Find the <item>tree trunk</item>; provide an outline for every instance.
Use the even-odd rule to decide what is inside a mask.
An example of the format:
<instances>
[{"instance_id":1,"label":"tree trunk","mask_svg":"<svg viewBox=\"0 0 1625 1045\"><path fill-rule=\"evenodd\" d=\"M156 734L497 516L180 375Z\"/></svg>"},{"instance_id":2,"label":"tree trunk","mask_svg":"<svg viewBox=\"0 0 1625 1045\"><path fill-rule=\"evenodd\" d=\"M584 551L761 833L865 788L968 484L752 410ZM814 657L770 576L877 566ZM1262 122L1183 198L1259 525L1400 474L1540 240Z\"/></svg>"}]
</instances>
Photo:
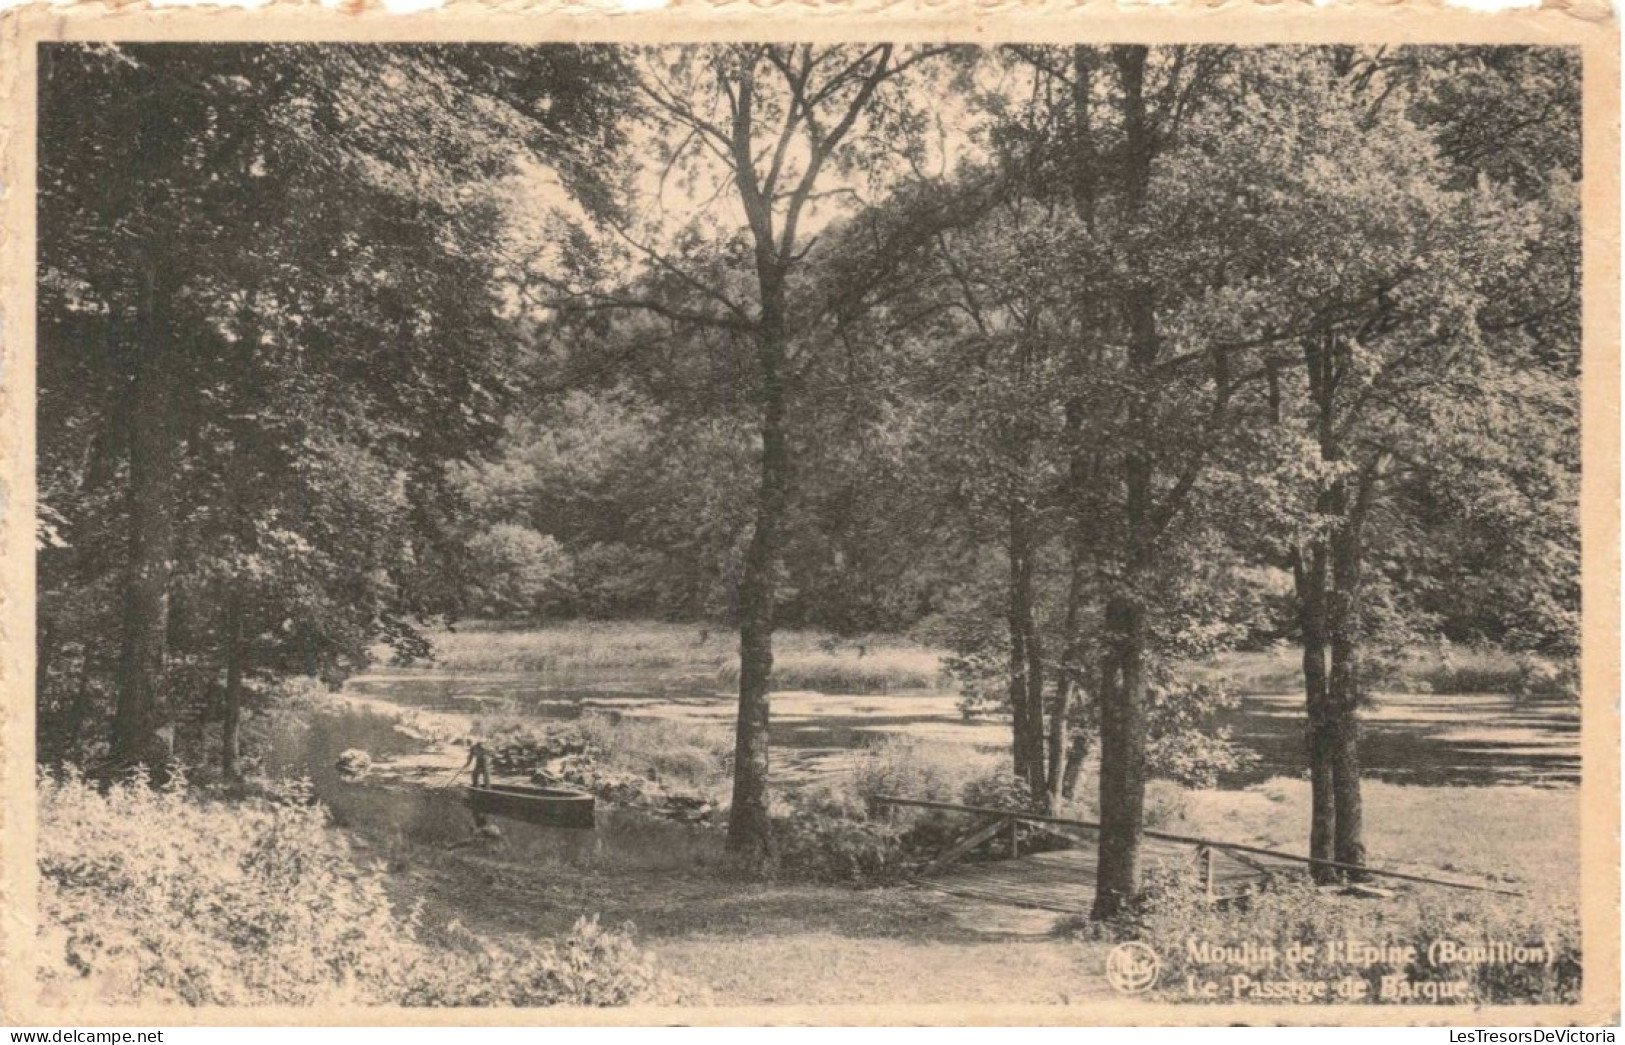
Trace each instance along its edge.
<instances>
[{"instance_id":1,"label":"tree trunk","mask_svg":"<svg viewBox=\"0 0 1625 1045\"><path fill-rule=\"evenodd\" d=\"M1075 796L1077 784L1089 752L1089 742L1085 735L1079 734L1071 737L1067 749L1061 796L1066 799L1071 799Z\"/></svg>"},{"instance_id":2,"label":"tree trunk","mask_svg":"<svg viewBox=\"0 0 1625 1045\"><path fill-rule=\"evenodd\" d=\"M240 735L241 703L244 663L242 607L239 593L234 586L228 600L226 628L226 676L221 713L222 738L221 771L226 780L235 781L240 779Z\"/></svg>"},{"instance_id":3,"label":"tree trunk","mask_svg":"<svg viewBox=\"0 0 1625 1045\"><path fill-rule=\"evenodd\" d=\"M1129 331L1127 353L1129 396L1125 434L1130 443L1123 467L1125 503L1121 575L1106 607L1105 634L1110 668L1101 703L1100 832L1097 890L1092 918L1114 917L1137 897L1140 887L1140 849L1145 793L1145 709L1149 631L1144 593L1148 590L1153 541L1152 494L1153 460L1144 442L1153 436L1151 372L1158 351L1154 291L1142 257L1130 260L1137 273L1122 300ZM1153 142L1143 92L1147 47L1137 45L1112 48L1123 90L1123 184L1125 209L1131 222L1136 221L1147 203Z\"/></svg>"},{"instance_id":4,"label":"tree trunk","mask_svg":"<svg viewBox=\"0 0 1625 1045\"><path fill-rule=\"evenodd\" d=\"M1342 508L1342 522L1333 532L1330 542L1331 564L1338 585L1328 606L1331 664L1327 701L1331 721L1333 781L1336 813L1335 852L1339 862L1363 867L1367 857L1363 834L1363 809L1359 752L1362 685L1360 662L1362 631L1360 602L1363 570L1362 537L1381 463L1373 459L1360 469L1351 498L1346 478L1337 484L1338 499Z\"/></svg>"},{"instance_id":5,"label":"tree trunk","mask_svg":"<svg viewBox=\"0 0 1625 1045\"><path fill-rule=\"evenodd\" d=\"M1146 691L1145 612L1137 597L1121 594L1112 597L1106 611L1111 676L1105 686L1101 705L1100 832L1097 890L1092 916L1098 920L1115 916L1134 900L1140 890L1140 848L1145 792L1145 697Z\"/></svg>"},{"instance_id":6,"label":"tree trunk","mask_svg":"<svg viewBox=\"0 0 1625 1045\"><path fill-rule=\"evenodd\" d=\"M1342 864L1364 866L1367 854L1363 836L1363 809L1359 752L1360 726L1359 715L1357 643L1339 635L1333 639L1331 680L1329 685L1331 766L1335 801L1335 859Z\"/></svg>"},{"instance_id":7,"label":"tree trunk","mask_svg":"<svg viewBox=\"0 0 1625 1045\"><path fill-rule=\"evenodd\" d=\"M1072 703L1083 652L1079 635L1086 580L1084 554L1074 529L1069 556L1069 575L1063 629L1067 644L1057 671L1056 694L1051 710L1048 734L1045 810L1052 815L1056 813L1063 798L1068 796L1068 737ZM1069 483L1074 493L1080 493L1084 475L1081 459L1075 454L1070 464ZM1079 408L1069 403L1068 428L1074 435L1081 422Z\"/></svg>"},{"instance_id":8,"label":"tree trunk","mask_svg":"<svg viewBox=\"0 0 1625 1045\"><path fill-rule=\"evenodd\" d=\"M142 274L141 300L136 333L138 357L130 392L129 429L129 555L123 593L122 632L115 713L110 741L113 760L123 764L144 763L158 771L165 746L157 732L168 720L164 690L166 644L169 616L169 587L174 555L174 494L179 452L173 437L175 402L175 364L168 321L170 291L156 265L149 265Z\"/></svg>"},{"instance_id":9,"label":"tree trunk","mask_svg":"<svg viewBox=\"0 0 1625 1045\"><path fill-rule=\"evenodd\" d=\"M1036 624L1033 585L1034 528L1031 509L1020 491L1012 497L1009 509L1009 593L1008 624L1010 647L1008 694L1012 709L1013 735L1013 765L1016 776L1026 784L1032 797L1037 798L1045 793L1042 687L1043 683L1041 645Z\"/></svg>"},{"instance_id":10,"label":"tree trunk","mask_svg":"<svg viewBox=\"0 0 1625 1045\"><path fill-rule=\"evenodd\" d=\"M776 574L788 494L790 469L784 379L786 336L782 279L763 278L762 318L757 336L759 365L762 379L761 455L755 527L745 555L740 590L740 683L732 800L726 848L745 869L760 869L772 856L771 826L768 812L770 691L773 662L772 642L776 608Z\"/></svg>"},{"instance_id":11,"label":"tree trunk","mask_svg":"<svg viewBox=\"0 0 1625 1045\"><path fill-rule=\"evenodd\" d=\"M1380 458L1361 467L1351 492L1349 475L1339 474L1316 500L1316 513L1326 521L1329 533L1314 540L1308 564L1300 569L1300 608L1303 618L1306 687L1312 790L1311 856L1354 865L1365 864L1359 746L1362 534L1380 468ZM1304 363L1315 414L1316 435L1322 462L1340 467L1347 459L1338 424L1338 390L1349 366L1348 345L1333 329L1304 339ZM1344 873L1325 869L1316 872L1317 881L1340 878Z\"/></svg>"},{"instance_id":12,"label":"tree trunk","mask_svg":"<svg viewBox=\"0 0 1625 1045\"><path fill-rule=\"evenodd\" d=\"M1328 698L1327 656L1328 652L1325 612L1326 565L1324 548L1317 542L1294 563L1295 585L1298 599L1307 713L1306 746L1311 786L1310 857L1319 860L1336 860L1334 842L1336 818L1334 799L1333 755L1334 740ZM1325 865L1312 865L1312 874L1317 882L1329 882L1337 877L1335 870Z\"/></svg>"},{"instance_id":13,"label":"tree trunk","mask_svg":"<svg viewBox=\"0 0 1625 1045\"><path fill-rule=\"evenodd\" d=\"M1064 794L1065 763L1067 750L1068 720L1071 702L1072 686L1063 669L1062 677L1057 681L1056 695L1051 705L1046 741L1046 766L1044 800L1044 811L1052 815L1057 812Z\"/></svg>"}]
</instances>

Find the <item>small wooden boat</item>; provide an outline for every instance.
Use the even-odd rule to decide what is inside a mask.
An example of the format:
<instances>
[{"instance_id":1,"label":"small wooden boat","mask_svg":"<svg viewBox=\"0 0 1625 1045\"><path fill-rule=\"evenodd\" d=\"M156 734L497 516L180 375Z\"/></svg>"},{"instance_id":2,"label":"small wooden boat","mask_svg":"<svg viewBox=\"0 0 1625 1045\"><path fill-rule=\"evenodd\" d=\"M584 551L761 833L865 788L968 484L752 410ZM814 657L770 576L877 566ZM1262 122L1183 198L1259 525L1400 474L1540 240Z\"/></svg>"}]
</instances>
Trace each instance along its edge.
<instances>
[{"instance_id":1,"label":"small wooden boat","mask_svg":"<svg viewBox=\"0 0 1625 1045\"><path fill-rule=\"evenodd\" d=\"M484 787L467 786L465 790L467 803L475 813L501 816L547 826L591 829L595 827L594 811L595 799L591 793L569 789L520 785L492 785Z\"/></svg>"}]
</instances>

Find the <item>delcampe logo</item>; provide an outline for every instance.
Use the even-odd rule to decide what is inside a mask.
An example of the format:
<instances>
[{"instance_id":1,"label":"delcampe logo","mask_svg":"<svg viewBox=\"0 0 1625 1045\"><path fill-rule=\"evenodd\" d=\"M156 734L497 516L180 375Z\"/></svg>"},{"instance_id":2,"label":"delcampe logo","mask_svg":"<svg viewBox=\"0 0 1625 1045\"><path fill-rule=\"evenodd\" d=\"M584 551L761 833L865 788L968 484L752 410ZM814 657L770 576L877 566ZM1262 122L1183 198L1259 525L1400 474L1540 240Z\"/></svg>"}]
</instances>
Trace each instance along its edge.
<instances>
[{"instance_id":1,"label":"delcampe logo","mask_svg":"<svg viewBox=\"0 0 1625 1045\"><path fill-rule=\"evenodd\" d=\"M1155 951L1147 944L1137 941L1130 941L1118 945L1108 954L1106 964L1106 977L1112 987L1122 993L1133 994L1142 993L1155 985L1160 971L1160 961Z\"/></svg>"}]
</instances>

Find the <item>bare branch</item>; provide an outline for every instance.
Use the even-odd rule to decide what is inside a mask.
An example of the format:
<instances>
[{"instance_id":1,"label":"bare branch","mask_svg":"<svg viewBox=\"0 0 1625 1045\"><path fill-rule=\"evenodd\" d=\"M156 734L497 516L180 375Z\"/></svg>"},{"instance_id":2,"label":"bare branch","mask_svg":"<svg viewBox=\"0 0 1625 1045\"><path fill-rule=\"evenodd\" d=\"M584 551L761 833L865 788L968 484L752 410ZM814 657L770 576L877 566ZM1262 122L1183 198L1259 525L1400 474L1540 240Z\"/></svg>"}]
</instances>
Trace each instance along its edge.
<instances>
[{"instance_id":1,"label":"bare branch","mask_svg":"<svg viewBox=\"0 0 1625 1045\"><path fill-rule=\"evenodd\" d=\"M605 293L572 291L561 287L561 296L554 298L538 298L527 289L521 290L525 297L535 305L566 313L588 313L614 310L643 311L681 322L730 330L749 330L752 325L732 316L701 312L672 305L657 299Z\"/></svg>"},{"instance_id":2,"label":"bare branch","mask_svg":"<svg viewBox=\"0 0 1625 1045\"><path fill-rule=\"evenodd\" d=\"M1009 45L1008 51L1052 79L1070 88L1074 83L1073 78L1066 72L1050 63L1040 50L1030 45Z\"/></svg>"},{"instance_id":3,"label":"bare branch","mask_svg":"<svg viewBox=\"0 0 1625 1045\"><path fill-rule=\"evenodd\" d=\"M623 241L661 270L671 274L685 285L722 306L744 323L752 322L747 310L720 291L677 266L657 250L635 239L623 228L617 224L612 224L611 228Z\"/></svg>"},{"instance_id":4,"label":"bare branch","mask_svg":"<svg viewBox=\"0 0 1625 1045\"><path fill-rule=\"evenodd\" d=\"M816 131L815 110L809 108L807 116L812 154L807 167L787 207L779 250L780 256L787 256L793 251L797 226L808 195L814 190L817 177L824 163L855 124L878 88L895 71L888 71L892 48L888 43L865 53L862 63L871 54L877 55L875 65L835 126L827 135L820 136ZM855 68L857 63L847 69Z\"/></svg>"}]
</instances>

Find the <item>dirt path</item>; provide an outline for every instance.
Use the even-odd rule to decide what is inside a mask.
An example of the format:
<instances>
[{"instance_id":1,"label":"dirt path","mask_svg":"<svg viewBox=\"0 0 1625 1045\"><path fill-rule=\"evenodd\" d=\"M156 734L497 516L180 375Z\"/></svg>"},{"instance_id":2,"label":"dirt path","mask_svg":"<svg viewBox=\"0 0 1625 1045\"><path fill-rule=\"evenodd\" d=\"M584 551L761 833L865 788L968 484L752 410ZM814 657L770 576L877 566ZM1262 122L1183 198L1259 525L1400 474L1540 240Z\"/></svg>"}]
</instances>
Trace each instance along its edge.
<instances>
[{"instance_id":1,"label":"dirt path","mask_svg":"<svg viewBox=\"0 0 1625 1045\"><path fill-rule=\"evenodd\" d=\"M330 734L310 757L330 762L338 747L369 737L380 756L366 782L345 786L329 780L325 795L337 821L361 840L365 858L379 858L390 868L389 889L402 910L420 905L427 932L455 922L488 936L560 937L581 917L596 914L605 925L634 924L639 940L667 966L709 987L715 1004L856 1004L984 1002L1059 1004L1106 997L1103 946L1073 941L1055 914L951 897L909 887L871 889L737 881L721 873L721 832L602 808L596 832L563 831L507 822L503 841L484 849L450 848L468 837L468 816L452 791L438 788L463 762L467 750L445 738L464 735L469 719L455 711L406 711L384 700L350 695L348 714L327 721ZM380 739L398 720L407 736L385 746Z\"/></svg>"}]
</instances>

